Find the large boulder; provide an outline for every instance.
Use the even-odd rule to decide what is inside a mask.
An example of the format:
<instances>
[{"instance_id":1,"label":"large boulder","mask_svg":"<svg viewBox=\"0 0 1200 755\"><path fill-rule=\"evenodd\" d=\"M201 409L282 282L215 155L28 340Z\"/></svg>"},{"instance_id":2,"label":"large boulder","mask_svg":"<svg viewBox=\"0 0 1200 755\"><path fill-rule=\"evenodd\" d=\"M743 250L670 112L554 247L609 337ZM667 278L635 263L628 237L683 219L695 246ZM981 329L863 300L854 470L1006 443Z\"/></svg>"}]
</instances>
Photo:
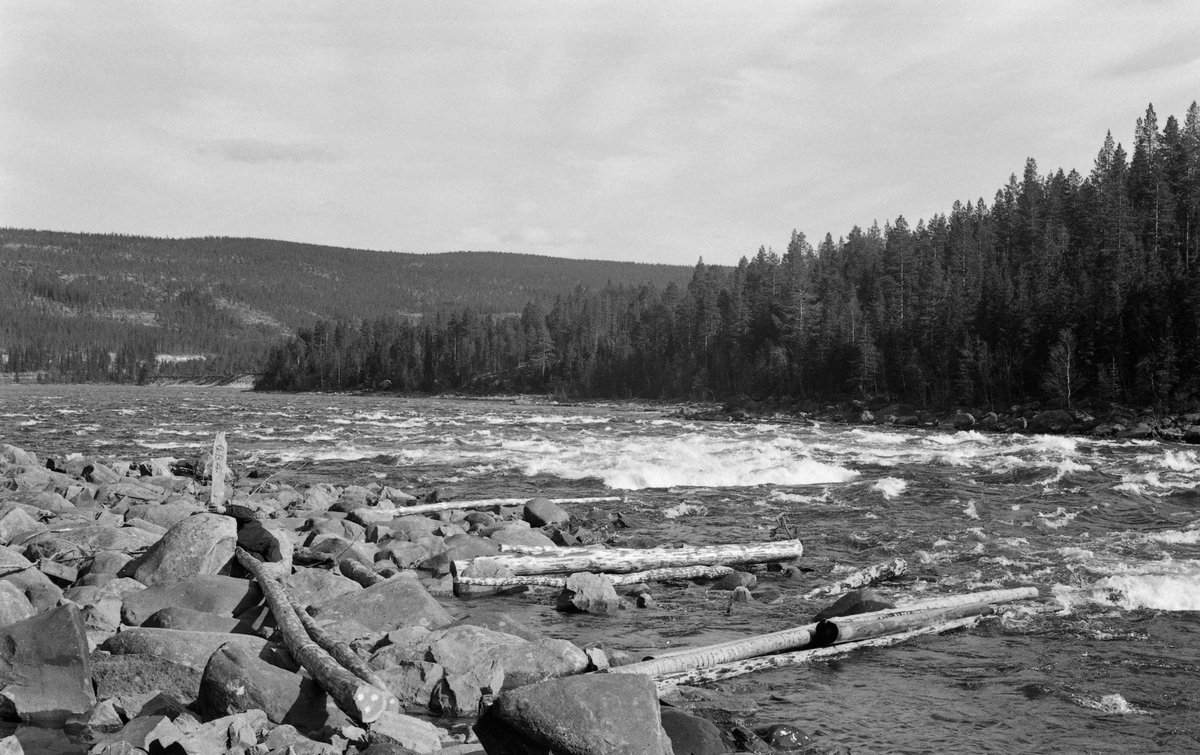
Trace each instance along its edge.
<instances>
[{"instance_id":1,"label":"large boulder","mask_svg":"<svg viewBox=\"0 0 1200 755\"><path fill-rule=\"evenodd\" d=\"M556 609L561 612L584 612L598 614L605 614L614 612L622 608L623 602L616 592L611 579L606 575L587 572L579 572L570 575L558 597Z\"/></svg>"},{"instance_id":2,"label":"large boulder","mask_svg":"<svg viewBox=\"0 0 1200 755\"><path fill-rule=\"evenodd\" d=\"M422 704L430 700L424 684L429 678L431 670L427 664L438 664L443 675L432 688L432 705L440 714L454 716L475 716L485 698L502 691L551 678L580 673L588 667L588 655L570 642L546 638L532 641L477 626L463 624L430 633L419 630L392 633L393 644L380 649L370 660L373 667L386 668L402 665L421 672L416 676L409 674L400 679L406 695L417 693L426 694Z\"/></svg>"},{"instance_id":3,"label":"large boulder","mask_svg":"<svg viewBox=\"0 0 1200 755\"><path fill-rule=\"evenodd\" d=\"M227 570L233 558L237 539L236 520L230 517L214 514L201 514L187 518L175 525L156 543L148 550L134 573L135 578L150 586L177 581L198 574L217 574Z\"/></svg>"},{"instance_id":4,"label":"large boulder","mask_svg":"<svg viewBox=\"0 0 1200 755\"><path fill-rule=\"evenodd\" d=\"M568 522L570 518L569 513L549 499L544 497L536 497L524 503L523 518L533 526L538 527L561 524Z\"/></svg>"},{"instance_id":5,"label":"large boulder","mask_svg":"<svg viewBox=\"0 0 1200 755\"><path fill-rule=\"evenodd\" d=\"M1075 421L1073 416L1067 410L1053 409L1038 413L1028 420L1027 430L1036 433L1062 433L1067 431Z\"/></svg>"},{"instance_id":6,"label":"large boulder","mask_svg":"<svg viewBox=\"0 0 1200 755\"><path fill-rule=\"evenodd\" d=\"M158 585L124 596L123 619L129 625L138 626L151 615L164 608L179 607L227 616L232 616L252 607L262 601L262 594L256 582L219 575L204 574L172 583Z\"/></svg>"},{"instance_id":7,"label":"large boulder","mask_svg":"<svg viewBox=\"0 0 1200 755\"><path fill-rule=\"evenodd\" d=\"M216 650L211 656L201 678L196 708L207 718L230 715L256 709L264 711L271 723L292 725L302 731L315 731L326 725L338 727L352 724L321 688L311 678L276 667L247 653L236 645L228 644Z\"/></svg>"},{"instance_id":8,"label":"large boulder","mask_svg":"<svg viewBox=\"0 0 1200 755\"><path fill-rule=\"evenodd\" d=\"M203 670L183 662L151 654L129 653L114 655L100 650L92 655L92 670L97 696L100 700L114 700L124 710L132 715L140 711L147 702L161 695L166 695L186 705L192 703L198 695Z\"/></svg>"},{"instance_id":9,"label":"large boulder","mask_svg":"<svg viewBox=\"0 0 1200 755\"><path fill-rule=\"evenodd\" d=\"M153 523L168 529L194 515L201 514L205 510L196 503L179 502L179 503L147 504L137 504L129 506L124 515L126 521L139 519Z\"/></svg>"},{"instance_id":10,"label":"large boulder","mask_svg":"<svg viewBox=\"0 0 1200 755\"><path fill-rule=\"evenodd\" d=\"M36 611L42 611L56 607L63 595L63 591L45 575L33 567L33 563L14 549L0 546L0 573L5 574L0 579L12 584L27 596Z\"/></svg>"},{"instance_id":11,"label":"large boulder","mask_svg":"<svg viewBox=\"0 0 1200 755\"><path fill-rule=\"evenodd\" d=\"M674 755L719 755L730 751L717 726L707 719L693 715L677 708L663 707L660 712L662 725L670 739L673 749Z\"/></svg>"},{"instance_id":12,"label":"large boulder","mask_svg":"<svg viewBox=\"0 0 1200 755\"><path fill-rule=\"evenodd\" d=\"M631 674L607 674L578 676L552 680L504 692L484 713L473 728L488 755L528 755L551 752L561 755L673 755L671 741L662 727L658 698L653 681L649 677Z\"/></svg>"},{"instance_id":13,"label":"large boulder","mask_svg":"<svg viewBox=\"0 0 1200 755\"><path fill-rule=\"evenodd\" d=\"M33 616L35 612L27 596L18 588L10 582L0 581L0 627L4 627L27 619Z\"/></svg>"},{"instance_id":14,"label":"large boulder","mask_svg":"<svg viewBox=\"0 0 1200 755\"><path fill-rule=\"evenodd\" d=\"M316 604L316 618L323 622L353 621L375 632L386 633L401 627L418 626L433 630L443 628L454 622L447 612L424 588L412 572L402 572L396 576L359 591Z\"/></svg>"},{"instance_id":15,"label":"large boulder","mask_svg":"<svg viewBox=\"0 0 1200 755\"><path fill-rule=\"evenodd\" d=\"M62 726L69 717L84 714L95 704L89 650L83 617L78 607L69 604L0 628L0 706L6 714L14 714L22 720L49 726Z\"/></svg>"}]
</instances>

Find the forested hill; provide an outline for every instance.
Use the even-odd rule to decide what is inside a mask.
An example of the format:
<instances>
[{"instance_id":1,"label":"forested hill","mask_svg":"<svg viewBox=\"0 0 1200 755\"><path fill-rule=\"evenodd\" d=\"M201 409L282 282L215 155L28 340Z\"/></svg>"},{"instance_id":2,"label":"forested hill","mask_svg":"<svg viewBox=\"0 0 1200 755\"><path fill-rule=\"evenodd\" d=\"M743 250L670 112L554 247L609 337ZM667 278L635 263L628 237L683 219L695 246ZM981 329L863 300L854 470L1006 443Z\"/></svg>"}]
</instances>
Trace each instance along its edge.
<instances>
[{"instance_id":1,"label":"forested hill","mask_svg":"<svg viewBox=\"0 0 1200 755\"><path fill-rule=\"evenodd\" d=\"M781 254L765 247L730 270L697 265L686 288L575 292L547 309L530 304L519 319L491 320L465 315L421 327L382 318L364 323L326 322L280 346L271 356L263 386L286 389L386 386L403 389L553 390L567 395L669 398L747 396L785 402L852 397L922 404L998 406L1030 400L1141 404L1200 411L1200 108L1193 102L1182 123L1170 116L1162 127L1152 106L1137 122L1130 151L1108 135L1085 170L1041 170L1032 158L991 198L955 202L948 212L912 224L903 217L813 244L795 231Z\"/></svg>"},{"instance_id":2,"label":"forested hill","mask_svg":"<svg viewBox=\"0 0 1200 755\"><path fill-rule=\"evenodd\" d=\"M0 228L0 372L36 371L61 380L132 380L157 373L255 372L271 344L321 319L348 320L389 316L405 319L442 312L519 313L530 301L547 305L578 286L591 287L684 284L692 272L688 267L611 261L575 260L496 252L459 252L423 255L371 251L248 238L169 239ZM203 354L207 358L183 364L163 358Z\"/></svg>"}]
</instances>

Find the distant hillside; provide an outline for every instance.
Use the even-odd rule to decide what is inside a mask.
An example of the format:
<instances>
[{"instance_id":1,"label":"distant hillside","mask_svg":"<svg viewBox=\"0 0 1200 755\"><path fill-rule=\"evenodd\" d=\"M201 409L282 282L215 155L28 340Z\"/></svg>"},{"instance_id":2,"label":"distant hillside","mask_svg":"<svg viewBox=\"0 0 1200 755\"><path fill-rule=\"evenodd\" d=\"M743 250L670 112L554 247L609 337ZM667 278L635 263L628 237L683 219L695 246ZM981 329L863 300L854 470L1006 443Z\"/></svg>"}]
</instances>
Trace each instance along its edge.
<instances>
[{"instance_id":1,"label":"distant hillside","mask_svg":"<svg viewBox=\"0 0 1200 755\"><path fill-rule=\"evenodd\" d=\"M159 374L254 372L264 352L281 338L320 319L348 320L394 316L402 318L470 310L480 314L519 313L528 302L546 304L578 287L685 285L691 275L690 267L621 262L565 259L496 252L459 252L423 255L369 251L270 240L238 238L169 239L0 228L0 371L36 371L67 379L144 379ZM201 360L163 359L161 355L206 357Z\"/></svg>"}]
</instances>

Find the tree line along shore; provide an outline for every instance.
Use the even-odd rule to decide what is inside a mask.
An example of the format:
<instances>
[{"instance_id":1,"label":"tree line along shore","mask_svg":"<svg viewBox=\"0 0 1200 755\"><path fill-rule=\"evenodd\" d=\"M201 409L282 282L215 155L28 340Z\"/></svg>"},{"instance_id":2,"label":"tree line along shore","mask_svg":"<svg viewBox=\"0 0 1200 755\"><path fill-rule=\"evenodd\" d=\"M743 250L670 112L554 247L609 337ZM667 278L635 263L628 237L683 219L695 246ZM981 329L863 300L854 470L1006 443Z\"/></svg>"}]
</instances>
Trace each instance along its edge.
<instances>
[{"instance_id":1,"label":"tree line along shore","mask_svg":"<svg viewBox=\"0 0 1200 755\"><path fill-rule=\"evenodd\" d=\"M997 408L1040 402L1099 416L1116 406L1147 407L1161 415L1200 411L1200 110L1194 102L1181 122L1171 115L1162 126L1152 105L1138 121L1130 150L1107 135L1089 171L1043 171L1032 158L992 198L955 202L950 211L913 224L902 217L813 243L795 230L782 253L763 247L731 268L697 263L688 281L580 285L558 296L529 299L517 312L489 306L484 287L476 304L409 317L394 312L381 300L374 311L296 321L289 334L253 342L236 338L238 358L222 360L222 342L209 331L210 365L259 374L258 387L284 391L365 389L436 393L545 393L564 398L865 402ZM50 381L86 374L89 380L146 381L160 374L186 375L186 366L155 361L162 334L146 323L128 323L129 344L105 330L92 345L53 348L4 332L9 366L20 347L22 362ZM231 321L245 313L211 291L188 295Z\"/></svg>"}]
</instances>

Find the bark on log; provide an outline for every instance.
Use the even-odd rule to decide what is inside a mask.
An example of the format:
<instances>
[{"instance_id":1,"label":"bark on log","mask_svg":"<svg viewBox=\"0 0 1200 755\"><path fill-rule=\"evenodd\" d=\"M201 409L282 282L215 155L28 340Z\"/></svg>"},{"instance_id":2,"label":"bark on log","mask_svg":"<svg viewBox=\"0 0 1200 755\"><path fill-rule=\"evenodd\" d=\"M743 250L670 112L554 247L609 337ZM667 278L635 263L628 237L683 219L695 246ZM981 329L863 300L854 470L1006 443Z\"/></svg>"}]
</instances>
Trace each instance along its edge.
<instances>
[{"instance_id":1,"label":"bark on log","mask_svg":"<svg viewBox=\"0 0 1200 755\"><path fill-rule=\"evenodd\" d=\"M609 576L613 586L619 586L649 582L678 579L717 578L733 572L733 568L722 566L690 566L656 569L633 573ZM456 577L455 581L459 584L488 587L532 586L565 587L566 578L543 575L523 575L511 577Z\"/></svg>"},{"instance_id":2,"label":"bark on log","mask_svg":"<svg viewBox=\"0 0 1200 755\"><path fill-rule=\"evenodd\" d=\"M240 547L235 552L238 560L255 578L267 600L285 644L296 659L347 714L360 721L368 724L378 719L395 698L384 688L379 688L361 679L340 664L311 638L292 606L292 602L281 584L266 573L261 562Z\"/></svg>"},{"instance_id":3,"label":"bark on log","mask_svg":"<svg viewBox=\"0 0 1200 755\"><path fill-rule=\"evenodd\" d=\"M772 633L698 648L675 651L662 654L650 660L609 668L608 673L641 674L656 677L681 672L685 670L711 667L731 662L803 647L811 642L816 628L816 623Z\"/></svg>"},{"instance_id":4,"label":"bark on log","mask_svg":"<svg viewBox=\"0 0 1200 755\"><path fill-rule=\"evenodd\" d=\"M794 666L830 658L840 657L866 647L881 647L899 643L922 635L939 633L973 625L981 620L983 616L970 616L871 639L853 641L831 646L751 658L720 664L712 667L693 669L663 675L654 680L660 697L668 693L679 685L701 685L763 670ZM627 667L609 669L610 673Z\"/></svg>"},{"instance_id":5,"label":"bark on log","mask_svg":"<svg viewBox=\"0 0 1200 755\"><path fill-rule=\"evenodd\" d=\"M900 576L907 572L908 567L905 560L899 558L876 564L853 573L842 579L830 585L814 589L805 594L804 599L811 599L823 595L831 595L856 589Z\"/></svg>"},{"instance_id":6,"label":"bark on log","mask_svg":"<svg viewBox=\"0 0 1200 755\"><path fill-rule=\"evenodd\" d=\"M702 565L773 562L795 559L803 555L803 547L799 539L751 544L643 549L610 549L604 550L580 549L576 552L551 555L514 555L487 556L474 559L477 563L485 562L509 569L516 575L592 572L607 572L624 573L657 568ZM464 572L470 561L453 561L450 567L456 578Z\"/></svg>"},{"instance_id":7,"label":"bark on log","mask_svg":"<svg viewBox=\"0 0 1200 755\"><path fill-rule=\"evenodd\" d=\"M396 511L398 516L432 513L448 510L520 505L532 500L533 496L521 498L497 498L449 501L398 507ZM622 501L620 496L602 496L600 497L563 498L550 498L552 502L558 504L583 504Z\"/></svg>"}]
</instances>

